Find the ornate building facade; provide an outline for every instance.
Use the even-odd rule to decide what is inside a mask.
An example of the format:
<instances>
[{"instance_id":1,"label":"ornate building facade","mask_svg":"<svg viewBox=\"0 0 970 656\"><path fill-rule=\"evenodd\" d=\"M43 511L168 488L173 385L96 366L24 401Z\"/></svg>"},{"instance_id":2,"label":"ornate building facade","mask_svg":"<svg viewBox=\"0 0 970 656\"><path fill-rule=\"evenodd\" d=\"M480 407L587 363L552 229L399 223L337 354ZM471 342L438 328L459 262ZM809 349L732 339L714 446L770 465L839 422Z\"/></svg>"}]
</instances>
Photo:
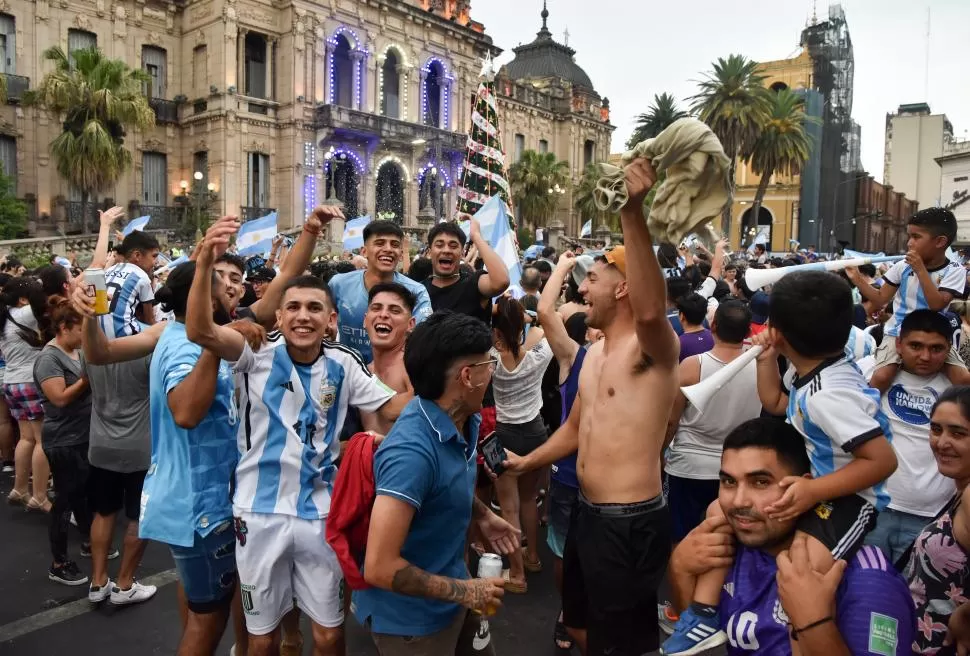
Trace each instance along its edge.
<instances>
[{"instance_id":1,"label":"ornate building facade","mask_svg":"<svg viewBox=\"0 0 970 656\"><path fill-rule=\"evenodd\" d=\"M175 0L0 0L1 54L11 100L0 109L0 165L16 178L18 195L29 200L37 233L76 232L81 230L80 197L56 172L47 147L62 127L54 118L17 102L23 90L36 85L48 69L41 53L54 44L69 50L96 45L109 56L149 72L153 82L145 89L158 120L154 130L125 136L135 164L101 200L129 206L129 216L153 215L151 227L174 227L187 207L204 201L216 213L238 213L246 220L278 210L280 228L300 224L308 209L330 197L341 200L349 217L370 213L417 227L417 217L450 216L455 206L454 186L459 178L481 57L499 52L481 24L471 19L469 0ZM507 78L502 89L503 131L511 161L519 145L541 149L543 140L579 174L584 154L605 159L612 127L588 78L549 90L544 80Z\"/></svg>"}]
</instances>

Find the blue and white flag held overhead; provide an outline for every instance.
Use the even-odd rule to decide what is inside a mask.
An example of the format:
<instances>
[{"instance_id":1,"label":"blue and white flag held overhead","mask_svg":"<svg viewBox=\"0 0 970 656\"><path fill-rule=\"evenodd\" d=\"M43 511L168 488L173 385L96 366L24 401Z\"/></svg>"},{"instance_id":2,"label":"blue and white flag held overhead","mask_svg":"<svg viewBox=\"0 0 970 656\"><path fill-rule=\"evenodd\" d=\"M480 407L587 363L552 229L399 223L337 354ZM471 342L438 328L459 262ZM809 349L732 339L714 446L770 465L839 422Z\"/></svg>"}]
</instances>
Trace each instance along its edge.
<instances>
[{"instance_id":1,"label":"blue and white flag held overhead","mask_svg":"<svg viewBox=\"0 0 970 656\"><path fill-rule=\"evenodd\" d=\"M508 269L511 285L517 285L521 277L522 269L514 236L510 228L505 204L500 196L492 196L476 213L474 217L479 223L482 235L501 258ZM469 236L470 222L463 222L459 226Z\"/></svg>"},{"instance_id":2,"label":"blue and white flag held overhead","mask_svg":"<svg viewBox=\"0 0 970 656\"><path fill-rule=\"evenodd\" d=\"M273 239L278 232L277 227L277 213L273 212L264 217L243 223L238 232L236 245L238 254L242 256L247 256L271 252Z\"/></svg>"},{"instance_id":3,"label":"blue and white flag held overhead","mask_svg":"<svg viewBox=\"0 0 970 656\"><path fill-rule=\"evenodd\" d=\"M343 236L343 242L344 250L349 251L363 247L364 243L363 233L364 229L371 221L371 216L362 216L351 220L346 223Z\"/></svg>"},{"instance_id":4,"label":"blue and white flag held overhead","mask_svg":"<svg viewBox=\"0 0 970 656\"><path fill-rule=\"evenodd\" d=\"M592 218L583 224L581 231L580 238L587 238L591 237L592 225Z\"/></svg>"},{"instance_id":5,"label":"blue and white flag held overhead","mask_svg":"<svg viewBox=\"0 0 970 656\"><path fill-rule=\"evenodd\" d=\"M151 216L143 216L131 220L124 228L122 232L123 236L127 237L130 234L135 231L143 231L150 220Z\"/></svg>"},{"instance_id":6,"label":"blue and white flag held overhead","mask_svg":"<svg viewBox=\"0 0 970 656\"><path fill-rule=\"evenodd\" d=\"M190 260L186 255L183 255L171 261L167 261L162 265L154 270L154 275L157 276L167 271L172 270L181 264Z\"/></svg>"}]
</instances>

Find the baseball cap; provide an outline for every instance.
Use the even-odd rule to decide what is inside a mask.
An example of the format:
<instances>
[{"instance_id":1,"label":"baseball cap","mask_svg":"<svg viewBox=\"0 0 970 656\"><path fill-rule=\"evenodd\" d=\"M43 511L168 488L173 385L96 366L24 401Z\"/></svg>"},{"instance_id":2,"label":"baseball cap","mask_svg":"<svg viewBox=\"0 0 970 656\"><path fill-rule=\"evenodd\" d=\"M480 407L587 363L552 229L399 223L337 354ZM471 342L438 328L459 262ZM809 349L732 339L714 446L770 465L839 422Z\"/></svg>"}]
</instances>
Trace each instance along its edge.
<instances>
[{"instance_id":1,"label":"baseball cap","mask_svg":"<svg viewBox=\"0 0 970 656\"><path fill-rule=\"evenodd\" d=\"M275 279L276 273L274 270L267 267L261 267L254 270L247 275L247 280L251 282L269 282Z\"/></svg>"},{"instance_id":2,"label":"baseball cap","mask_svg":"<svg viewBox=\"0 0 970 656\"><path fill-rule=\"evenodd\" d=\"M625 278L626 274L625 247L626 246L620 245L604 251L604 256L607 262L617 268Z\"/></svg>"},{"instance_id":3,"label":"baseball cap","mask_svg":"<svg viewBox=\"0 0 970 656\"><path fill-rule=\"evenodd\" d=\"M764 325L768 321L769 305L769 294L762 291L757 291L752 297L749 304L749 308L752 314L752 323L760 325Z\"/></svg>"}]
</instances>

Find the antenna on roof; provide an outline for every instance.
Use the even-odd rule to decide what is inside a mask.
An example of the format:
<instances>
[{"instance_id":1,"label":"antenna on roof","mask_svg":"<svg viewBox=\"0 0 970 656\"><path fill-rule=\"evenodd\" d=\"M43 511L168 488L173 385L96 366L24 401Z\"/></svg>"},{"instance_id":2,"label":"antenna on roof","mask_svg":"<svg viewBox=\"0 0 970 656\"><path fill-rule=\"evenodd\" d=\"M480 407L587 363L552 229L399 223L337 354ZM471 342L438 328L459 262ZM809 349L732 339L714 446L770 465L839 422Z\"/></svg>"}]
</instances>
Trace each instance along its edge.
<instances>
[{"instance_id":1,"label":"antenna on roof","mask_svg":"<svg viewBox=\"0 0 970 656\"><path fill-rule=\"evenodd\" d=\"M811 25L816 25L818 21L817 18L817 0L813 0L813 7L811 21Z\"/></svg>"},{"instance_id":2,"label":"antenna on roof","mask_svg":"<svg viewBox=\"0 0 970 656\"><path fill-rule=\"evenodd\" d=\"M565 30L564 31L564 45L568 46L569 42L569 38L570 34L567 26Z\"/></svg>"},{"instance_id":3,"label":"antenna on roof","mask_svg":"<svg viewBox=\"0 0 970 656\"><path fill-rule=\"evenodd\" d=\"M931 8L927 6L926 31L925 58L924 85L924 102L929 102L929 98L928 94L929 90L930 56L931 30Z\"/></svg>"}]
</instances>

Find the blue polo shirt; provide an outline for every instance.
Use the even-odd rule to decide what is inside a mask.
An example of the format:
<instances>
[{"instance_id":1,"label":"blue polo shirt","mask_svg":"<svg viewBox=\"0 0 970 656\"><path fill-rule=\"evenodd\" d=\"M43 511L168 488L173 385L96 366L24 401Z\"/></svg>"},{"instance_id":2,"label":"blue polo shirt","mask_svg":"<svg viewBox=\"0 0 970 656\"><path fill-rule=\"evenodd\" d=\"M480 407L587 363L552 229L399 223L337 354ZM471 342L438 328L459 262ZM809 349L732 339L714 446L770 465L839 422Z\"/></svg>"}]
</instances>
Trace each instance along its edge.
<instances>
[{"instance_id":1,"label":"blue polo shirt","mask_svg":"<svg viewBox=\"0 0 970 656\"><path fill-rule=\"evenodd\" d=\"M376 452L374 464L376 494L393 497L414 507L416 511L400 554L407 562L429 573L463 580L469 578L464 558L467 532L470 523L476 476L476 453L480 416L476 414L469 419L464 436L460 435L450 417L434 402L417 397L407 405ZM377 588L353 592L354 614L363 625L370 619L370 629L375 633L406 636L425 636L444 630L453 622L460 607L454 603L403 595Z\"/></svg>"}]
</instances>

